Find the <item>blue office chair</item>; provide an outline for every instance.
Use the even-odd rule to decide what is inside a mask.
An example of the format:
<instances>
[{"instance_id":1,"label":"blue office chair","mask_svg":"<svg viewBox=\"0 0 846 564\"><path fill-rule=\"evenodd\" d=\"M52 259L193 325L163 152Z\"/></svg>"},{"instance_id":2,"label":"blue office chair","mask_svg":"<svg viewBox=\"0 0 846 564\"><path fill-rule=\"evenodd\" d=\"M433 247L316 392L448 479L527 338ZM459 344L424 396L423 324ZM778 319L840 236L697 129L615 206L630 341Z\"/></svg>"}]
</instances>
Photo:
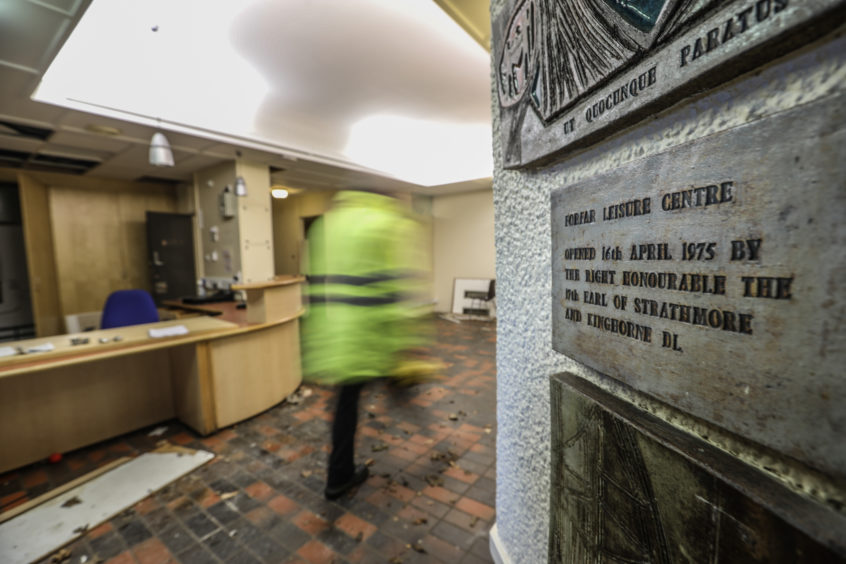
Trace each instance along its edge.
<instances>
[{"instance_id":1,"label":"blue office chair","mask_svg":"<svg viewBox=\"0 0 846 564\"><path fill-rule=\"evenodd\" d=\"M147 291L138 289L118 290L109 295L103 309L101 321L101 329L103 329L148 323L159 322L159 316L158 311L152 297Z\"/></svg>"}]
</instances>

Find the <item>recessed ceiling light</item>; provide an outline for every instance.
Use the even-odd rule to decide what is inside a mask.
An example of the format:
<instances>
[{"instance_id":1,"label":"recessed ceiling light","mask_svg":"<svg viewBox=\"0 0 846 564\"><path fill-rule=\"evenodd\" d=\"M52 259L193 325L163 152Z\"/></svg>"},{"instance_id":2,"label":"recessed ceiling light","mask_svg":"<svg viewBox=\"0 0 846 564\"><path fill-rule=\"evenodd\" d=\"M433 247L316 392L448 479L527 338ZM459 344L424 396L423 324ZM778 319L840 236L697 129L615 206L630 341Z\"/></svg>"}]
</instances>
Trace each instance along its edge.
<instances>
[{"instance_id":1,"label":"recessed ceiling light","mask_svg":"<svg viewBox=\"0 0 846 564\"><path fill-rule=\"evenodd\" d=\"M109 126L92 124L87 124L84 129L90 132L104 135L113 136L119 135L123 132L118 128Z\"/></svg>"},{"instance_id":2,"label":"recessed ceiling light","mask_svg":"<svg viewBox=\"0 0 846 564\"><path fill-rule=\"evenodd\" d=\"M408 116L385 114L373 114L363 118L351 126L347 145L343 152L352 161L379 171L386 172L401 180L424 186L432 186L490 177L493 169L491 129L489 123L468 123L462 124L413 118Z\"/></svg>"}]
</instances>

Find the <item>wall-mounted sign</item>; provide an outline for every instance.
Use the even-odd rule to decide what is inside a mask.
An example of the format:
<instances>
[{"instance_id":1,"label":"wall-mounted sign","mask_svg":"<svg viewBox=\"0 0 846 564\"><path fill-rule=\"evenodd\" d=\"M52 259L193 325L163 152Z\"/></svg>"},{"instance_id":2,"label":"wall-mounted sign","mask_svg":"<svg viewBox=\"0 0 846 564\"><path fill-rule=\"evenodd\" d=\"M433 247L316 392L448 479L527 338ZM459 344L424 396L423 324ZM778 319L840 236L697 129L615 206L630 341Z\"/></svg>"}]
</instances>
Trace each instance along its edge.
<instances>
[{"instance_id":1,"label":"wall-mounted sign","mask_svg":"<svg viewBox=\"0 0 846 564\"><path fill-rule=\"evenodd\" d=\"M565 151L585 146L668 106L687 95L739 75L816 37L842 19L846 1L834 0L517 0L504 12L494 29L494 48L506 168L548 161Z\"/></svg>"},{"instance_id":2,"label":"wall-mounted sign","mask_svg":"<svg viewBox=\"0 0 846 564\"><path fill-rule=\"evenodd\" d=\"M841 94L764 120L716 134L552 192L553 348L696 416L843 478L846 474L846 407L846 222L846 109L846 95Z\"/></svg>"}]
</instances>

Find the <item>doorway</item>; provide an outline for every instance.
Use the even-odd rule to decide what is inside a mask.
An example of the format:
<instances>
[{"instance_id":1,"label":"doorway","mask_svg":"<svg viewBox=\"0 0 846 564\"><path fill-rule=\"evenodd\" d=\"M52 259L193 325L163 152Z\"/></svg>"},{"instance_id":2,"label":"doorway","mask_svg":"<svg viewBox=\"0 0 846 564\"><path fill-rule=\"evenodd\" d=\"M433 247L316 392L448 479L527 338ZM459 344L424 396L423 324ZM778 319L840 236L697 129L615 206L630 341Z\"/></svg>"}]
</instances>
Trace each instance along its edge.
<instances>
[{"instance_id":1,"label":"doorway","mask_svg":"<svg viewBox=\"0 0 846 564\"><path fill-rule=\"evenodd\" d=\"M193 216L189 214L167 213L146 211L146 223L151 279L154 299L159 306L163 300L193 297L197 292L197 282L194 257Z\"/></svg>"},{"instance_id":2,"label":"doorway","mask_svg":"<svg viewBox=\"0 0 846 564\"><path fill-rule=\"evenodd\" d=\"M35 329L30 294L22 220L19 189L16 184L0 183L0 341L11 341L35 337Z\"/></svg>"}]
</instances>

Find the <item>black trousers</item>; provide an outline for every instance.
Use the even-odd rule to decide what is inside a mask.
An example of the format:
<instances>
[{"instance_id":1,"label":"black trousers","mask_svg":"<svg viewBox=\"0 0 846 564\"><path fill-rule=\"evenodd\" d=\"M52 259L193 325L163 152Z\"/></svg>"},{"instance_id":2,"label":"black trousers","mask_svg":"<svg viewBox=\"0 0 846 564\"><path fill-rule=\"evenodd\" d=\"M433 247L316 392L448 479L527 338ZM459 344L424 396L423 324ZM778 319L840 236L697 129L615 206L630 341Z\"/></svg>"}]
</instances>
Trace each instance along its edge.
<instances>
[{"instance_id":1,"label":"black trousers","mask_svg":"<svg viewBox=\"0 0 846 564\"><path fill-rule=\"evenodd\" d=\"M343 485L353 477L355 471L354 452L355 435L357 426L359 396L364 384L354 384L339 387L338 393L335 414L332 426L332 447L329 459L327 483L327 487L335 487Z\"/></svg>"}]
</instances>

